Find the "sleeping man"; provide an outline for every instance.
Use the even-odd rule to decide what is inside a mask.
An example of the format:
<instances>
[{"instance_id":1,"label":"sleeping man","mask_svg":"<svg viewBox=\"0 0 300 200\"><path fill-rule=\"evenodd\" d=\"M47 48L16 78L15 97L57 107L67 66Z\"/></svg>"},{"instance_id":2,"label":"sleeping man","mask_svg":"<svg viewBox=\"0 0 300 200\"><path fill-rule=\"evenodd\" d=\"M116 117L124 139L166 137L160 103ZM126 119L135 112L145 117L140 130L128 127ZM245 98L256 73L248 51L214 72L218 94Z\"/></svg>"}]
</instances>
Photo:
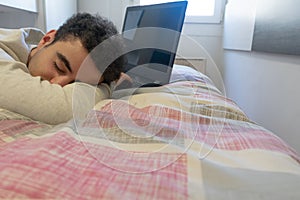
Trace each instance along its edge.
<instances>
[{"instance_id":1,"label":"sleeping man","mask_svg":"<svg viewBox=\"0 0 300 200\"><path fill-rule=\"evenodd\" d=\"M118 33L116 28L113 23L97 15L92 15L85 13L78 13L70 18L61 26L56 30L52 30L45 34L36 29L0 29L0 107L7 110L17 113L35 120L50 124L57 124L66 122L73 117L72 105L73 99L73 91L76 84L80 84L83 88L94 91L94 100L97 102L110 96L111 92L110 84L120 78L123 62L122 56L112 62L105 70L100 70L96 63L90 63L86 69L81 69L82 64L93 49L102 42ZM121 42L118 44L114 44L116 49L120 49L122 46ZM77 76L80 69L84 75ZM82 91L82 98L84 98L84 91Z\"/></svg>"}]
</instances>

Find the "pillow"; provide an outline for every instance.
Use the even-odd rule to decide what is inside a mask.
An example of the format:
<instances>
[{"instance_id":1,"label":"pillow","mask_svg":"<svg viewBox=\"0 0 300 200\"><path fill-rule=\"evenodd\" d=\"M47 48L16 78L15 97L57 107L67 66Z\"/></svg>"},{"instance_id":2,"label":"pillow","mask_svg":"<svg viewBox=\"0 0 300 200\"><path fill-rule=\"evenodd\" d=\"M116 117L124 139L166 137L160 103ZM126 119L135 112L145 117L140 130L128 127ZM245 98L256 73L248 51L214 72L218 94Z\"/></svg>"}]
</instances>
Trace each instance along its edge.
<instances>
[{"instance_id":1,"label":"pillow","mask_svg":"<svg viewBox=\"0 0 300 200\"><path fill-rule=\"evenodd\" d=\"M173 66L172 73L170 79L170 83L180 81L200 81L212 83L212 82L209 77L191 67L183 65L174 64Z\"/></svg>"}]
</instances>

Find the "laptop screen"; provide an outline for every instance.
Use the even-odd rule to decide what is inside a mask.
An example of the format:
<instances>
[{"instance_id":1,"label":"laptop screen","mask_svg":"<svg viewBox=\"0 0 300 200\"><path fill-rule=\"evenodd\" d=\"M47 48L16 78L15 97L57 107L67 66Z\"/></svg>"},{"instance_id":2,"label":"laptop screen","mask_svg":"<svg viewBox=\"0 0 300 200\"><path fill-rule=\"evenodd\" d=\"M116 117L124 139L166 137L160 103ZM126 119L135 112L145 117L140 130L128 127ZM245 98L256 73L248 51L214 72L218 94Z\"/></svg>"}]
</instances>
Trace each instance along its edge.
<instances>
[{"instance_id":1,"label":"laptop screen","mask_svg":"<svg viewBox=\"0 0 300 200\"><path fill-rule=\"evenodd\" d=\"M155 83L159 85L163 85L169 82L170 76L176 53L185 16L187 1L180 1L178 2L174 2L142 6L137 6L127 7L122 29L122 33L124 38L135 43L135 48L132 49L125 55L127 59L127 63L124 68L125 72L135 81L137 86L149 83Z\"/></svg>"}]
</instances>

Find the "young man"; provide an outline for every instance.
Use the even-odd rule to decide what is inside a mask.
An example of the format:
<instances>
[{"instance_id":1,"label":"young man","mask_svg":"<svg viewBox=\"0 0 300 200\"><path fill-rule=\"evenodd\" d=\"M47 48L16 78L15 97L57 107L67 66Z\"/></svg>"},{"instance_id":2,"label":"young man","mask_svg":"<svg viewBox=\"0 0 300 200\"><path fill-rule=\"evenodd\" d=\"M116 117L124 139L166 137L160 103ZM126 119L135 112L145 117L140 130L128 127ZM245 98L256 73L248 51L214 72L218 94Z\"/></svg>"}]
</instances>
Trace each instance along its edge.
<instances>
[{"instance_id":1,"label":"young man","mask_svg":"<svg viewBox=\"0 0 300 200\"><path fill-rule=\"evenodd\" d=\"M74 99L73 89L79 85L82 89L77 92L76 97L89 104L90 99L84 96L85 92L93 90L94 94L95 103L110 96L110 83L115 80L119 79L123 64L123 60L122 56L115 60L109 65L101 70L94 61L90 62L88 66L83 68L82 63L86 61L93 49L104 41L118 33L113 23L97 15L94 16L87 13L78 13L70 18L57 30L50 31L44 35L36 29L0 29L0 108L15 112L35 120L51 124L58 124L67 121L73 117L72 103ZM115 50L120 50L123 44L119 41L113 43ZM33 49L31 45L35 45ZM110 52L114 54L117 52Z\"/></svg>"}]
</instances>

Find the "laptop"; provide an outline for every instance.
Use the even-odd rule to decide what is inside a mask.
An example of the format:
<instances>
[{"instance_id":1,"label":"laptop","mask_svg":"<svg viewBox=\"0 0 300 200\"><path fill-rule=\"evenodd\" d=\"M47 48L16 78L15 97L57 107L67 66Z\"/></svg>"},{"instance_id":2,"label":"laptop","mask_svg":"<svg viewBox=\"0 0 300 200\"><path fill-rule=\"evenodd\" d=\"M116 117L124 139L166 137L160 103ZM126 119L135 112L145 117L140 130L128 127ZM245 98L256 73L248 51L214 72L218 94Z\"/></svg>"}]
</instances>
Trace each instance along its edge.
<instances>
[{"instance_id":1,"label":"laptop","mask_svg":"<svg viewBox=\"0 0 300 200\"><path fill-rule=\"evenodd\" d=\"M124 67L124 72L131 78L132 82L124 87L129 87L134 88L150 86L160 86L169 83L170 78L182 29L184 21L187 4L187 1L179 1L175 2L140 6L135 6L127 7L123 23L122 31L122 35L126 42L127 50L125 56L127 61ZM121 84L121 89L123 89Z\"/></svg>"}]
</instances>

